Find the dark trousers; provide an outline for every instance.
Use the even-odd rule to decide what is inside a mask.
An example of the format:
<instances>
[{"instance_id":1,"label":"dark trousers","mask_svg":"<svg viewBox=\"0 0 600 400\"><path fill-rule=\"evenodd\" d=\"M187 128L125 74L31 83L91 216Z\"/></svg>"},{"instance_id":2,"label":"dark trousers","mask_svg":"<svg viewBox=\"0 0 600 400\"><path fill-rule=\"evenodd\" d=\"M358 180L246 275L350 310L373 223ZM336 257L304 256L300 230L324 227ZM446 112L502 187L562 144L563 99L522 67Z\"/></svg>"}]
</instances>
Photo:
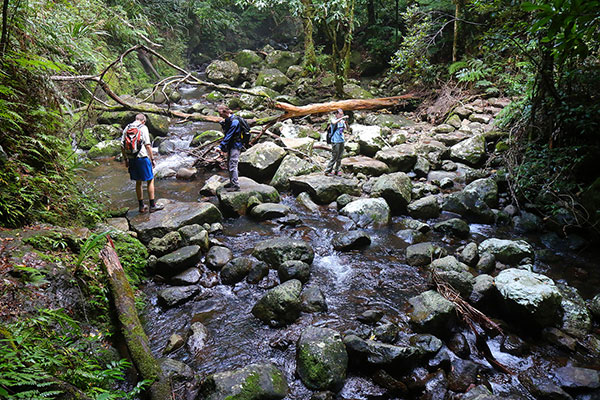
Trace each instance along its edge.
<instances>
[{"instance_id":1,"label":"dark trousers","mask_svg":"<svg viewBox=\"0 0 600 400\"><path fill-rule=\"evenodd\" d=\"M344 150L344 142L339 143L331 143L332 149L332 157L327 167L326 172L331 172L333 171L337 173L340 169L341 161Z\"/></svg>"}]
</instances>

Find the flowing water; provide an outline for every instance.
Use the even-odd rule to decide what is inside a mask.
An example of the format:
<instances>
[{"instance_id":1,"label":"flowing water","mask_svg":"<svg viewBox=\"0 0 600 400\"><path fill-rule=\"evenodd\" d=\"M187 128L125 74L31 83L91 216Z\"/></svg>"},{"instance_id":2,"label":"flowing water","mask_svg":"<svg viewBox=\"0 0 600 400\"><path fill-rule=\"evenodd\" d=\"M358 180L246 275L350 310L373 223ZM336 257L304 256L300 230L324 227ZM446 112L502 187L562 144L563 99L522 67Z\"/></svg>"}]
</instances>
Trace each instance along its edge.
<instances>
[{"instance_id":1,"label":"flowing water","mask_svg":"<svg viewBox=\"0 0 600 400\"><path fill-rule=\"evenodd\" d=\"M166 285L151 281L143 287L148 305L143 316L153 352L159 358L169 338L174 332L184 336L193 322L201 321L209 331L208 344L194 357L183 347L170 356L186 363L201 375L242 367L255 362L271 361L282 368L290 384L290 393L287 399L309 399L311 394L295 376L295 343L304 327L309 325L326 326L345 333L350 330L365 332L366 326L357 321L357 317L369 308L383 311L384 318L399 325L403 332L408 332L407 299L429 289L426 270L405 264L405 249L409 244L396 234L401 228L397 216L388 227L367 231L372 237L372 245L365 250L343 253L334 251L330 243L333 235L348 229L351 223L328 206L320 206L318 213L312 213L300 207L293 196L283 194L282 202L301 218L303 225L296 227L287 227L274 222L256 222L245 217L224 220L224 233L214 236L232 250L235 257L249 255L257 242L273 237L291 237L309 242L316 252L308 286L319 286L327 298L328 312L301 315L299 320L287 327L276 329L268 327L252 316L251 309L267 289L279 283L275 270L257 286L244 281L233 286L216 284L217 276L205 269L205 287L197 298L177 307L168 309L157 305L157 292ZM600 273L596 263L598 250L585 249L573 252L566 242L528 235L527 240L538 249L545 249L544 241L552 246L551 255L536 261L535 270L546 274L556 280L577 287L585 299L597 294ZM97 188L106 193L114 207L136 207L134 188L122 163L107 159L88 171L88 178L94 181ZM567 353L540 343L531 343L531 352L521 358L500 351L500 337L495 337L488 342L494 356L513 371L523 371L533 367L546 369L574 362ZM157 169L191 165L194 161L185 151L195 132L216 128L214 124L190 123L172 126L169 137L175 139L181 150L171 155L157 157ZM461 329L471 347L471 359L484 366L484 375L497 394L504 394L516 399L529 398L515 377L496 372L474 349L474 336L467 330ZM200 187L214 172L205 172L197 180L190 182L177 181L173 178L156 181L157 198L167 198L179 201L198 201ZM427 239L446 247L452 255L456 248L471 241L480 242L488 237L515 238L514 234L506 228L472 223L469 240L449 239L433 232L427 233ZM351 372L338 398L345 399L387 399L385 391L360 372ZM585 358L586 366L598 368L597 364ZM192 102L194 97L186 96L187 102Z\"/></svg>"}]
</instances>

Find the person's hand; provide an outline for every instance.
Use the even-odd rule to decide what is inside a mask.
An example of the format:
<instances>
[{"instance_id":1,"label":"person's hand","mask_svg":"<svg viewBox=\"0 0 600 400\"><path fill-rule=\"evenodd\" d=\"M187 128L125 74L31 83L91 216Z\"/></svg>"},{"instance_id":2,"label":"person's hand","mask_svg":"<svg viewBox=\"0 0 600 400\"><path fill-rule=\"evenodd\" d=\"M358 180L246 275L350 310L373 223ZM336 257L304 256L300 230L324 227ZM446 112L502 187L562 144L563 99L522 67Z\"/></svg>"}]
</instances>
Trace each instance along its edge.
<instances>
[{"instance_id":1,"label":"person's hand","mask_svg":"<svg viewBox=\"0 0 600 400\"><path fill-rule=\"evenodd\" d=\"M125 156L124 160L126 168L130 167L129 166L129 161Z\"/></svg>"},{"instance_id":2,"label":"person's hand","mask_svg":"<svg viewBox=\"0 0 600 400\"><path fill-rule=\"evenodd\" d=\"M151 164L154 169L156 165L156 163L154 157L151 161Z\"/></svg>"}]
</instances>

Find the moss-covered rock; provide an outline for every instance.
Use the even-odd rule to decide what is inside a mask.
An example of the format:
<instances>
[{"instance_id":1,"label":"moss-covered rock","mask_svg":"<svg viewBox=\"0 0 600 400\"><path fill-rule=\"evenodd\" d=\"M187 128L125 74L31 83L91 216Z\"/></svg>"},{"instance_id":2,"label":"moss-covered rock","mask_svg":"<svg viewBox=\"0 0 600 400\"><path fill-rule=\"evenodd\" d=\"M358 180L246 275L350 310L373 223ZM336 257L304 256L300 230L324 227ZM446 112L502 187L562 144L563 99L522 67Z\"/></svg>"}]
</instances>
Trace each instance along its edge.
<instances>
[{"instance_id":1,"label":"moss-covered rock","mask_svg":"<svg viewBox=\"0 0 600 400\"><path fill-rule=\"evenodd\" d=\"M370 99L374 97L370 92L355 84L347 84L343 86L344 93L348 98L357 99Z\"/></svg>"},{"instance_id":2,"label":"moss-covered rock","mask_svg":"<svg viewBox=\"0 0 600 400\"><path fill-rule=\"evenodd\" d=\"M279 327L294 323L299 316L301 309L301 297L302 283L298 280L293 279L283 283L268 291L255 305L252 309L252 314L257 318L273 327Z\"/></svg>"},{"instance_id":3,"label":"moss-covered rock","mask_svg":"<svg viewBox=\"0 0 600 400\"><path fill-rule=\"evenodd\" d=\"M215 60L207 67L206 72L208 80L214 83L220 84L223 83L234 85L238 80L240 76L240 71L239 67L235 62L231 61L227 61Z\"/></svg>"},{"instance_id":4,"label":"moss-covered rock","mask_svg":"<svg viewBox=\"0 0 600 400\"><path fill-rule=\"evenodd\" d=\"M253 364L240 369L222 372L217 373L209 376L204 380L198 397L207 400L275 400L282 399L288 394L288 384L282 371L274 365L269 363L263 364Z\"/></svg>"},{"instance_id":5,"label":"moss-covered rock","mask_svg":"<svg viewBox=\"0 0 600 400\"><path fill-rule=\"evenodd\" d=\"M276 68L283 73L287 72L290 66L299 64L301 60L302 55L299 53L281 50L276 50L269 53L265 60L267 65L272 68Z\"/></svg>"},{"instance_id":6,"label":"moss-covered rock","mask_svg":"<svg viewBox=\"0 0 600 400\"><path fill-rule=\"evenodd\" d=\"M88 153L88 157L91 159L103 158L108 157L113 157L121 154L121 144L120 140L106 140L98 143L91 148Z\"/></svg>"},{"instance_id":7,"label":"moss-covered rock","mask_svg":"<svg viewBox=\"0 0 600 400\"><path fill-rule=\"evenodd\" d=\"M237 53L234 59L237 65L241 68L251 68L258 65L262 64L263 60L261 56L254 51L245 49Z\"/></svg>"},{"instance_id":8,"label":"moss-covered rock","mask_svg":"<svg viewBox=\"0 0 600 400\"><path fill-rule=\"evenodd\" d=\"M223 133L215 130L209 130L198 134L194 137L190 145L190 146L194 147L202 145L206 143L221 139L224 137Z\"/></svg>"},{"instance_id":9,"label":"moss-covered rock","mask_svg":"<svg viewBox=\"0 0 600 400\"><path fill-rule=\"evenodd\" d=\"M285 76L286 75L277 69L271 68L269 69L261 70L256 80L256 85L264 86L277 91L281 91L284 88L291 83L290 79Z\"/></svg>"}]
</instances>

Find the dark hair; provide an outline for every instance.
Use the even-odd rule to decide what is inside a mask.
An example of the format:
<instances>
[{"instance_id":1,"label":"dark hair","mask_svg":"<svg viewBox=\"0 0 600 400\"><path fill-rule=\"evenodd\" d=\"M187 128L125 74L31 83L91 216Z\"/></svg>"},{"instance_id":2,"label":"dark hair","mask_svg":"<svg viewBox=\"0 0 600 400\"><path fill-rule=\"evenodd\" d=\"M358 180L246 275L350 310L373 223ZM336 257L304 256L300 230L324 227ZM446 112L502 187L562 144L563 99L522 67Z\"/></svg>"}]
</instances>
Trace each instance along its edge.
<instances>
[{"instance_id":1,"label":"dark hair","mask_svg":"<svg viewBox=\"0 0 600 400\"><path fill-rule=\"evenodd\" d=\"M231 109L227 106L222 104L217 107L217 112L221 113L222 112L231 113Z\"/></svg>"}]
</instances>

